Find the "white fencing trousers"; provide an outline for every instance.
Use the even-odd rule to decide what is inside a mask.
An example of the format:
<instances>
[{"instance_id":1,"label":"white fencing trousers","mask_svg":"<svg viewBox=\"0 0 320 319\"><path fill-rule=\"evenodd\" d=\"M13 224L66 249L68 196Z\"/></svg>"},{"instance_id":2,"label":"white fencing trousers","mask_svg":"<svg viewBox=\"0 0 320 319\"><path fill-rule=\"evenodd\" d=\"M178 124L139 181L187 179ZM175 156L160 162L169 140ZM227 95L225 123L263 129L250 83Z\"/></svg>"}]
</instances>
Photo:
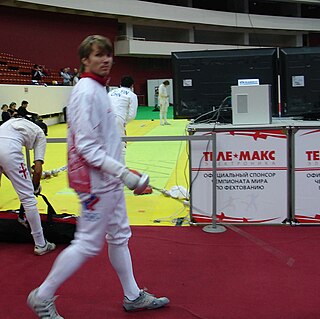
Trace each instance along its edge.
<instances>
[{"instance_id":1,"label":"white fencing trousers","mask_svg":"<svg viewBox=\"0 0 320 319\"><path fill-rule=\"evenodd\" d=\"M160 111L160 124L166 123L167 121L167 113L169 104L167 99L159 99Z\"/></svg>"},{"instance_id":2,"label":"white fencing trousers","mask_svg":"<svg viewBox=\"0 0 320 319\"><path fill-rule=\"evenodd\" d=\"M45 246L45 240L43 234L39 212L36 205L37 201L34 194L34 190L30 175L24 160L23 154L21 150L21 143L15 140L6 138L1 138L0 141L1 148L0 149L0 175L2 170L3 170L11 182L13 187L18 195L20 201L23 205L27 219L29 223L34 241L36 245Z\"/></svg>"},{"instance_id":3,"label":"white fencing trousers","mask_svg":"<svg viewBox=\"0 0 320 319\"><path fill-rule=\"evenodd\" d=\"M139 297L139 289L134 278L130 254L128 247L128 241L131 235L126 209L123 188L97 195L97 197L88 198L88 194L79 194L82 206L81 216L78 221L75 238L71 243L57 258L48 276L38 290L38 297L41 299L48 299L53 297L56 291L62 283L77 271L85 261L99 253L103 247L106 239L109 245L109 258L119 277L125 294L130 299Z\"/></svg>"}]
</instances>

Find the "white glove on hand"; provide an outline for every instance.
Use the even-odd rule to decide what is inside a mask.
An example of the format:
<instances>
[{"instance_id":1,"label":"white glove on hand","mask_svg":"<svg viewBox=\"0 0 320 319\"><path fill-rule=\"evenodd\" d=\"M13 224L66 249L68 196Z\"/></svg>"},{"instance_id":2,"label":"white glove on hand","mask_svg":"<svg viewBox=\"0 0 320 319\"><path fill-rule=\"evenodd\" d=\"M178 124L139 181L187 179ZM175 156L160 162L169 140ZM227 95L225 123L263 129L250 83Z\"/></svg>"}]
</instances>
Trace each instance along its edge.
<instances>
[{"instance_id":1,"label":"white glove on hand","mask_svg":"<svg viewBox=\"0 0 320 319\"><path fill-rule=\"evenodd\" d=\"M139 175L136 174L132 172L128 169L126 168L120 177L121 179L127 187L131 190L135 190L135 194L138 195L142 193L145 190L149 183L149 176L145 174Z\"/></svg>"},{"instance_id":2,"label":"white glove on hand","mask_svg":"<svg viewBox=\"0 0 320 319\"><path fill-rule=\"evenodd\" d=\"M134 190L137 186L140 180L141 176L139 176L133 173L128 169L126 168L121 175L120 178L124 183L130 190Z\"/></svg>"},{"instance_id":3,"label":"white glove on hand","mask_svg":"<svg viewBox=\"0 0 320 319\"><path fill-rule=\"evenodd\" d=\"M40 184L36 187L34 187L34 195L36 195L36 196L40 194L42 190L42 188Z\"/></svg>"},{"instance_id":4,"label":"white glove on hand","mask_svg":"<svg viewBox=\"0 0 320 319\"><path fill-rule=\"evenodd\" d=\"M136 195L140 195L144 191L148 185L149 181L149 176L146 174L141 174L137 172L135 173L131 171L127 168L121 163L108 156L107 156L102 164L101 169L106 172L112 175L120 178L123 182L130 190L134 190Z\"/></svg>"}]
</instances>

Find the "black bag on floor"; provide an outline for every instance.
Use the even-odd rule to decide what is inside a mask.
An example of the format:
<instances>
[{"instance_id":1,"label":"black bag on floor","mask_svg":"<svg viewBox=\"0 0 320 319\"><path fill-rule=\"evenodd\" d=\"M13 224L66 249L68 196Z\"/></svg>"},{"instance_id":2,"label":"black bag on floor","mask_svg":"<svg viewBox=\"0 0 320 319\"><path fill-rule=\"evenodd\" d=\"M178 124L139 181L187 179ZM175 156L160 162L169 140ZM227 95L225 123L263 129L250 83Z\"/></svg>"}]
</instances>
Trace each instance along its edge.
<instances>
[{"instance_id":1,"label":"black bag on floor","mask_svg":"<svg viewBox=\"0 0 320 319\"><path fill-rule=\"evenodd\" d=\"M77 217L70 214L57 214L45 195L39 194L47 204L47 214L40 214L40 215L44 236L48 241L58 244L68 244L74 237ZM21 204L19 211L12 211L0 212L0 242L8 242L23 243L34 242L30 232L30 228L27 222L21 224L18 220L19 216L22 221L24 218L24 209Z\"/></svg>"},{"instance_id":2,"label":"black bag on floor","mask_svg":"<svg viewBox=\"0 0 320 319\"><path fill-rule=\"evenodd\" d=\"M8 210L10 211L0 212L0 242L12 242L16 243L23 242L33 242L33 239L30 233L30 229L28 229L18 222L18 211Z\"/></svg>"}]
</instances>

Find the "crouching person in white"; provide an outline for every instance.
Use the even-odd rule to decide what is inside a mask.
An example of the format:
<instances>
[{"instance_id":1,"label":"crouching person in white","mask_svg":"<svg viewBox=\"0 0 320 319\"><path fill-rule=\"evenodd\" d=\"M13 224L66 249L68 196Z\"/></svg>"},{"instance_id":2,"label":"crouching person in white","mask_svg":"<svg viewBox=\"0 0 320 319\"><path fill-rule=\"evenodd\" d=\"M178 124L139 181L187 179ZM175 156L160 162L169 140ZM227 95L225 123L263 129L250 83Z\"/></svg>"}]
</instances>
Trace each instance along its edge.
<instances>
[{"instance_id":1,"label":"crouching person in white","mask_svg":"<svg viewBox=\"0 0 320 319\"><path fill-rule=\"evenodd\" d=\"M46 140L45 135L41 128L29 120L22 118L12 118L0 126L0 179L2 172L9 178L25 210L26 217L35 243L34 252L37 255L43 255L55 249L55 244L47 242L44 237L40 219L39 212L36 205L37 203L35 196L40 192L40 181L42 173L42 166L44 162L44 158L46 147ZM34 150L34 170L32 180L26 165L22 151L23 145L29 150Z\"/></svg>"},{"instance_id":2,"label":"crouching person in white","mask_svg":"<svg viewBox=\"0 0 320 319\"><path fill-rule=\"evenodd\" d=\"M161 307L170 302L166 297L158 298L140 289L135 280L128 243L131 233L127 215L124 194L124 184L130 189L134 189L138 192L142 192L148 184L149 180L148 176L144 174L139 176L129 171L121 162L121 140L110 101L105 88L106 78L110 71L112 64L112 46L109 40L101 36L89 36L81 44L79 48L81 78L73 90L67 107L68 129L68 173L70 186L77 191L81 202L81 216L78 222L74 240L57 258L49 274L43 283L29 294L28 303L31 308L40 318L55 319L63 318L57 312L54 301L56 290L90 258L100 253L107 240L109 258L120 280L124 294L123 308L128 311L140 309L153 309Z\"/></svg>"}]
</instances>

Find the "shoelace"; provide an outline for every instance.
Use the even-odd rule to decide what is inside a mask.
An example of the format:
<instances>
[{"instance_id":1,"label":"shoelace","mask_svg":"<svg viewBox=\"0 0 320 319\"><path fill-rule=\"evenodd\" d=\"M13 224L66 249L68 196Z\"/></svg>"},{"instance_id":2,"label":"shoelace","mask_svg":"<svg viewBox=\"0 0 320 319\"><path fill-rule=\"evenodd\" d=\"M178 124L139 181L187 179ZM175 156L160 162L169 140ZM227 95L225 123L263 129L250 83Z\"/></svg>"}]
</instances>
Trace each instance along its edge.
<instances>
[{"instance_id":1,"label":"shoelace","mask_svg":"<svg viewBox=\"0 0 320 319\"><path fill-rule=\"evenodd\" d=\"M58 314L54 303L57 298L57 296L56 296L52 298L53 299L43 301L44 305L37 306L36 308L37 312L43 319L46 318L52 318L53 315L58 316L59 316Z\"/></svg>"}]
</instances>

